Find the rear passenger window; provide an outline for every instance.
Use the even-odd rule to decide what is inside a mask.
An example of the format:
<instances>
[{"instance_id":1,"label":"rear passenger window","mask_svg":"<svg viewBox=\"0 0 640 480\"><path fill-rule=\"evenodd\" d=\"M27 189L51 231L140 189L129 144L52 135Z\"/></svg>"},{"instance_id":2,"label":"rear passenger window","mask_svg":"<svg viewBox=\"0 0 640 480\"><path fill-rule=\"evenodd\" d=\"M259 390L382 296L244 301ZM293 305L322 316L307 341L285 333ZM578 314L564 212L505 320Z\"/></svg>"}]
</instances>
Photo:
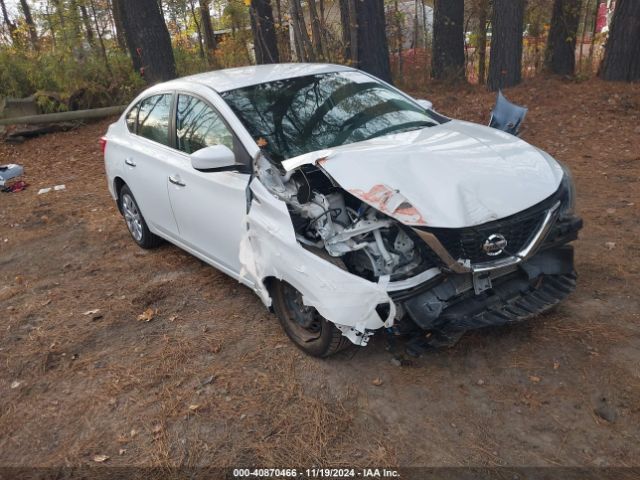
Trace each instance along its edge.
<instances>
[{"instance_id":1,"label":"rear passenger window","mask_svg":"<svg viewBox=\"0 0 640 480\"><path fill-rule=\"evenodd\" d=\"M148 139L169 146L169 129L172 94L164 94L149 97L141 101L138 116L138 123L137 134Z\"/></svg>"},{"instance_id":2,"label":"rear passenger window","mask_svg":"<svg viewBox=\"0 0 640 480\"><path fill-rule=\"evenodd\" d=\"M136 127L139 104L136 104L127 114L126 118L126 122L128 130L132 133L136 133Z\"/></svg>"},{"instance_id":3,"label":"rear passenger window","mask_svg":"<svg viewBox=\"0 0 640 480\"><path fill-rule=\"evenodd\" d=\"M189 155L203 148L220 144L234 150L234 138L219 114L205 103L196 98L185 95L179 95L178 99L176 120L177 124L177 148Z\"/></svg>"}]
</instances>

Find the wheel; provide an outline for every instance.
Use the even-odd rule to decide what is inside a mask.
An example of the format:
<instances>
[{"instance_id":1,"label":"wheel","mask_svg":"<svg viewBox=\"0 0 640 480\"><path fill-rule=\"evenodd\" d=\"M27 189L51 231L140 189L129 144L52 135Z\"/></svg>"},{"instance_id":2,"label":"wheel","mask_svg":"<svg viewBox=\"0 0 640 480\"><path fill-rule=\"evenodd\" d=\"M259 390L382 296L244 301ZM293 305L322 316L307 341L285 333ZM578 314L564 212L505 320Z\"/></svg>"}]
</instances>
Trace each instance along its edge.
<instances>
[{"instance_id":1,"label":"wheel","mask_svg":"<svg viewBox=\"0 0 640 480\"><path fill-rule=\"evenodd\" d=\"M135 242L141 247L147 249L155 248L162 243L162 239L150 231L130 189L126 184L121 189L119 198L121 210L130 233Z\"/></svg>"},{"instance_id":2,"label":"wheel","mask_svg":"<svg viewBox=\"0 0 640 480\"><path fill-rule=\"evenodd\" d=\"M291 285L283 281L278 281L273 285L272 292L273 306L283 328L291 340L302 350L309 355L317 357L327 357L349 346L351 342L340 332L335 325L322 317L313 307L305 306L302 299L302 294Z\"/></svg>"}]
</instances>

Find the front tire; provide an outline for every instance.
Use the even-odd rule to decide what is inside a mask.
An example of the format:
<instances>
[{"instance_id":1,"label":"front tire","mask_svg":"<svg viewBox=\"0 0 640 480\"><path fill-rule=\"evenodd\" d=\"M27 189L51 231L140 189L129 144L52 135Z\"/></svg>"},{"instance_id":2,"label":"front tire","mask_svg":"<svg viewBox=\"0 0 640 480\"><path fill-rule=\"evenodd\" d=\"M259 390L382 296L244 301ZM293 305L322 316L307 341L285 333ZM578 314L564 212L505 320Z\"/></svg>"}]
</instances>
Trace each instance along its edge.
<instances>
[{"instance_id":1,"label":"front tire","mask_svg":"<svg viewBox=\"0 0 640 480\"><path fill-rule=\"evenodd\" d=\"M126 184L121 189L119 197L120 208L130 233L134 241L141 247L145 249L149 249L157 247L162 243L162 239L150 231L145 220L131 191Z\"/></svg>"},{"instance_id":2,"label":"front tire","mask_svg":"<svg viewBox=\"0 0 640 480\"><path fill-rule=\"evenodd\" d=\"M283 328L290 339L303 351L311 356L324 358L334 354L348 347L352 343L339 331L335 325L322 317L315 308L303 305L302 294L291 285L283 281L278 281L273 284L272 293L273 307Z\"/></svg>"}]
</instances>

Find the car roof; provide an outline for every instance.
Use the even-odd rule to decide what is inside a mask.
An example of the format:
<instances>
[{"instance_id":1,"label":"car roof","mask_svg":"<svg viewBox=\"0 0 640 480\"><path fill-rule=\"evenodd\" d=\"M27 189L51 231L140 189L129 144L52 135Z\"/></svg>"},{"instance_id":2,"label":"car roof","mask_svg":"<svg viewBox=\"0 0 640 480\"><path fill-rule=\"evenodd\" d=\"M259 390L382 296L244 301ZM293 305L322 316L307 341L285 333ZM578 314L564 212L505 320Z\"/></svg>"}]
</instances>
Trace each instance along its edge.
<instances>
[{"instance_id":1,"label":"car roof","mask_svg":"<svg viewBox=\"0 0 640 480\"><path fill-rule=\"evenodd\" d=\"M343 71L353 71L354 69L346 66L321 63L283 63L279 64L256 65L211 71L185 77L162 84L164 88L170 87L173 82L178 83L193 82L205 85L220 93L236 89L273 81L310 75Z\"/></svg>"}]
</instances>

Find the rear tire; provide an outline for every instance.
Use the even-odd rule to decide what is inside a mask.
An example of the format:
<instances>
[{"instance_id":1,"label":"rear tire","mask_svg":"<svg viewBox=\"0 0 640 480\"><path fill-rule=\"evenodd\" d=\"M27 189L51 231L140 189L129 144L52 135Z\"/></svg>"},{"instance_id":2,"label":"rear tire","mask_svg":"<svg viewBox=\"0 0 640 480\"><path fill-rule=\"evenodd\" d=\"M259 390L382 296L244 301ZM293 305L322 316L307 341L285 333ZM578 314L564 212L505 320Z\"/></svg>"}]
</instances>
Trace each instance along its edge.
<instances>
[{"instance_id":1,"label":"rear tire","mask_svg":"<svg viewBox=\"0 0 640 480\"><path fill-rule=\"evenodd\" d=\"M305 306L302 301L302 294L291 285L283 281L276 281L271 290L274 310L279 319L282 326L289 338L303 351L311 356L324 358L334 354L348 347L351 343L332 322L325 319L312 307Z\"/></svg>"},{"instance_id":2,"label":"rear tire","mask_svg":"<svg viewBox=\"0 0 640 480\"><path fill-rule=\"evenodd\" d=\"M150 231L134 197L129 187L125 184L121 188L119 196L120 210L122 213L130 233L133 239L141 248L148 249L156 248L162 243L162 239Z\"/></svg>"}]
</instances>

